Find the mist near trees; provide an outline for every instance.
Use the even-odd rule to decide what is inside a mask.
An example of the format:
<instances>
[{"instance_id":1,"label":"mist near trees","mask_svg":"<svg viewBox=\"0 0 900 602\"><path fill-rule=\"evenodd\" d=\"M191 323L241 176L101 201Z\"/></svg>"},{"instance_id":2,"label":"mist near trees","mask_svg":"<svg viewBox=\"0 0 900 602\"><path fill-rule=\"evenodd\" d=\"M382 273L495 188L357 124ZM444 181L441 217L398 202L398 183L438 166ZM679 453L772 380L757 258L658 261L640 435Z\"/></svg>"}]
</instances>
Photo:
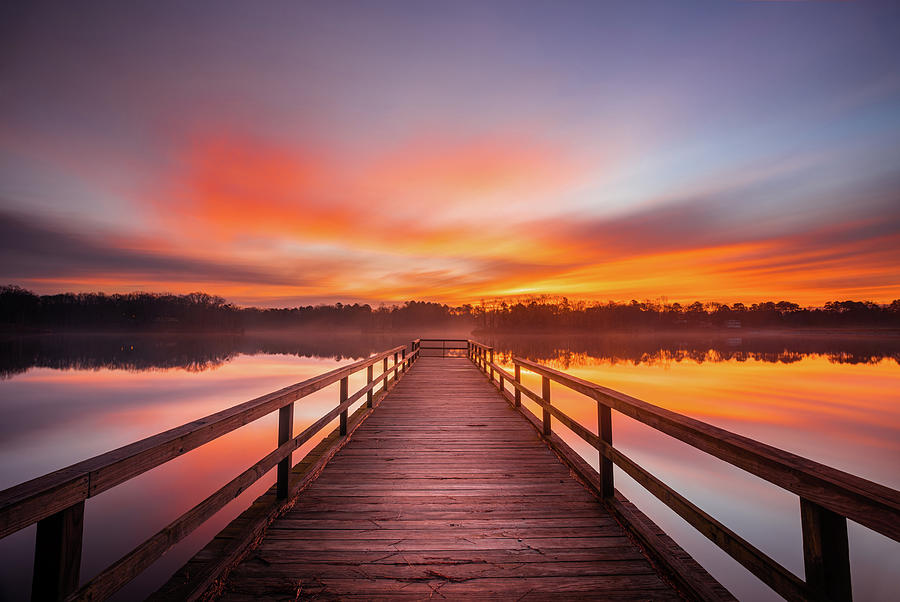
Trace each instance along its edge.
<instances>
[{"instance_id":1,"label":"mist near trees","mask_svg":"<svg viewBox=\"0 0 900 602\"><path fill-rule=\"evenodd\" d=\"M78 293L39 295L18 286L0 286L0 330L12 333L45 332L217 332L226 333L294 329L329 332L415 332L534 333L636 331L674 331L694 329L889 329L900 328L900 299L888 304L846 300L827 302L823 307L809 308L785 301L749 304L695 303L687 305L659 301L590 303L546 296L513 301L495 300L457 306L424 301L408 301L400 305L373 307L368 304L334 304L275 309L237 306L220 297L204 293L176 294L135 292L126 294Z\"/></svg>"}]
</instances>

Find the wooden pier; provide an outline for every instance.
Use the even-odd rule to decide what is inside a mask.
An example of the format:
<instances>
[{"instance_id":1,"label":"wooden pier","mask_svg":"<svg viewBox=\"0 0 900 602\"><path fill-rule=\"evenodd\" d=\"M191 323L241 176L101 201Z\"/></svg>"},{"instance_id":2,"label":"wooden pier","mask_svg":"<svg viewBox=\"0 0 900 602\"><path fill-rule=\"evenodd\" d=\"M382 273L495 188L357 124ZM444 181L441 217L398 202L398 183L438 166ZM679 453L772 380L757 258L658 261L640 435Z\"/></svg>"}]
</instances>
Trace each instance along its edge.
<instances>
[{"instance_id":1,"label":"wooden pier","mask_svg":"<svg viewBox=\"0 0 900 602\"><path fill-rule=\"evenodd\" d=\"M437 592L444 596L473 595L516 600L532 592L538 594L594 595L608 599L678 599L676 595L590 490L574 480L566 466L488 382L473 364L465 359L422 358L302 495L294 507L270 525L263 540L229 576L222 591L224 600L250 600L277 594L369 599L376 597L429 598Z\"/></svg>"},{"instance_id":2,"label":"wooden pier","mask_svg":"<svg viewBox=\"0 0 900 602\"><path fill-rule=\"evenodd\" d=\"M110 596L263 475L276 468L278 481L151 597L159 600L407 599L544 599L548 598L733 600L732 596L666 534L614 489L612 466L618 466L781 596L790 600L851 600L847 518L900 541L900 492L751 440L521 358L509 358L513 373L494 361L494 349L469 340L415 340L410 346L398 347L26 483L0 493L0 538L38 522L33 600L98 600ZM280 415L276 449L107 569L83 582L79 576L84 500L276 410ZM620 412L799 495L806 580L798 578L612 446L611 411ZM335 408L300 433L293 433L293 403L333 383L341 383ZM560 411L550 400L551 380L597 401L598 424L591 430ZM597 449L601 459L598 473L552 430L556 420ZM336 419L339 425L295 465L291 453ZM522 369L541 376L540 395L521 384ZM367 385L350 394L348 376L365 369ZM543 415L535 417L522 402L523 397L537 403Z\"/></svg>"}]
</instances>

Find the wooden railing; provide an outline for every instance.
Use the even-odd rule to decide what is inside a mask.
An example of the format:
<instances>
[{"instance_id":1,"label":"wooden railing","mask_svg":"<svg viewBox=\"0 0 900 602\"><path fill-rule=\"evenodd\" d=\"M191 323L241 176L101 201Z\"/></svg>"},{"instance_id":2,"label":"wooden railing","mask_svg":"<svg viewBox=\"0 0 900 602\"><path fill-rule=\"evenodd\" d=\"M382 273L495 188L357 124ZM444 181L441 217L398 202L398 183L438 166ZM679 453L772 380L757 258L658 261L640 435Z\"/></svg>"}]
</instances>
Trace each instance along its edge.
<instances>
[{"instance_id":1,"label":"wooden railing","mask_svg":"<svg viewBox=\"0 0 900 602\"><path fill-rule=\"evenodd\" d=\"M109 597L277 465L277 498L286 499L293 453L333 420L339 418L339 435L347 435L348 408L365 397L367 406L372 408L376 394L383 395L406 371L419 355L419 339L409 346L399 346L293 385L10 488L0 492L0 539L37 522L32 600L90 599L99 600ZM279 414L276 449L79 588L85 500L277 410ZM338 381L340 385L338 405L297 435L293 435L294 402ZM367 385L352 394L348 393L348 377L363 369L367 370ZM382 372L376 379L373 368L381 361Z\"/></svg>"},{"instance_id":2,"label":"wooden railing","mask_svg":"<svg viewBox=\"0 0 900 602\"><path fill-rule=\"evenodd\" d=\"M864 479L648 403L602 386L518 357L512 357L514 375L494 362L494 348L469 340L468 356L515 407L527 415L556 447L564 447L563 454L606 502L614 503L613 465L617 466L781 596L789 600L851 600L851 582L847 528L848 518L896 541L900 541L900 492ZM612 445L611 409L621 413L799 496L805 573L805 582L650 473ZM595 400L598 405L598 435L551 404L550 382L555 382ZM551 421L554 417L600 453L599 471L594 470L552 432ZM522 368L542 377L542 390L539 395L521 384ZM542 418L538 419L521 405L522 395L542 407Z\"/></svg>"},{"instance_id":3,"label":"wooden railing","mask_svg":"<svg viewBox=\"0 0 900 602\"><path fill-rule=\"evenodd\" d=\"M421 352L421 357L467 357L468 339L424 339L419 339Z\"/></svg>"}]
</instances>

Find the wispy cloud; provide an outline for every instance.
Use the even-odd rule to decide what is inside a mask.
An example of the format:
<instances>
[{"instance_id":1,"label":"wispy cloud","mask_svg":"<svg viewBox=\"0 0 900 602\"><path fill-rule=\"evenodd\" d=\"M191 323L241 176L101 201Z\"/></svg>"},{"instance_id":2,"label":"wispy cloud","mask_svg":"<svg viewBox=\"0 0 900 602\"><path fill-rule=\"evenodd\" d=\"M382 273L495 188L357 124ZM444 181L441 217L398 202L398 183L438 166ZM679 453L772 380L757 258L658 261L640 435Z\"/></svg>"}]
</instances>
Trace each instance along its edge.
<instances>
[{"instance_id":1,"label":"wispy cloud","mask_svg":"<svg viewBox=\"0 0 900 602\"><path fill-rule=\"evenodd\" d=\"M242 266L227 262L204 261L176 255L135 250L105 243L101 233L95 233L93 241L90 234L72 232L58 225L39 220L31 216L0 212L0 278L8 280L79 279L84 277L102 279L120 278L133 282L144 280L149 282L172 281L192 284L225 282L268 283L278 282L278 275L256 267Z\"/></svg>"}]
</instances>

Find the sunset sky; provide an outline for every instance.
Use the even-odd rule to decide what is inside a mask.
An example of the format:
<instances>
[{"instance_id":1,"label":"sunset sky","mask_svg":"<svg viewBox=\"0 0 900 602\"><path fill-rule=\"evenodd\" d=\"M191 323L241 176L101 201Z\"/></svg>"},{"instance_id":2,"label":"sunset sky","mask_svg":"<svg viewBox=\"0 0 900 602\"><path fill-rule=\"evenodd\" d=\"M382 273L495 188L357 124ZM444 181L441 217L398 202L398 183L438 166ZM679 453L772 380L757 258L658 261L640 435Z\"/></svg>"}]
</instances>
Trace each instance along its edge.
<instances>
[{"instance_id":1,"label":"sunset sky","mask_svg":"<svg viewBox=\"0 0 900 602\"><path fill-rule=\"evenodd\" d=\"M277 306L339 301L389 303L412 299L463 303L491 297L546 293L584 299L752 302L785 299L809 305L847 298L884 302L900 297L900 2L882 1L623 1L613 2L169 2L7 3L0 10L0 281L39 291L206 291L242 304Z\"/></svg>"}]
</instances>

